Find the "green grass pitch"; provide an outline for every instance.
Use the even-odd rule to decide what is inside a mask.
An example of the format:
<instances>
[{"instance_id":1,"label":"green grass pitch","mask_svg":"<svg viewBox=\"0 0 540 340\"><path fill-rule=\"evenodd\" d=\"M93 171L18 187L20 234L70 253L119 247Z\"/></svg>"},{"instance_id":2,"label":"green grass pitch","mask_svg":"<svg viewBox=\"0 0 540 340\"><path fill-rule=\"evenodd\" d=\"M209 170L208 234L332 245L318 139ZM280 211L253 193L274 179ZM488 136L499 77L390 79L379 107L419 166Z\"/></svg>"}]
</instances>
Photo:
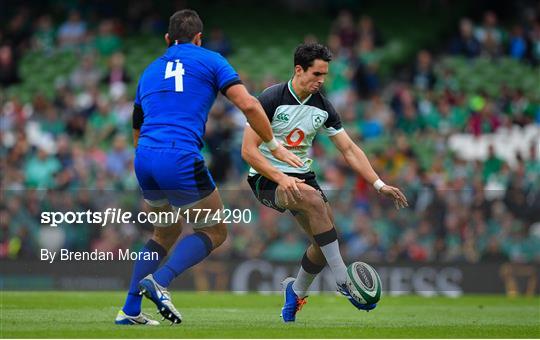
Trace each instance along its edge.
<instances>
[{"instance_id":1,"label":"green grass pitch","mask_svg":"<svg viewBox=\"0 0 540 340\"><path fill-rule=\"evenodd\" d=\"M1 296L1 338L160 338L197 338L201 337L220 338L398 338L476 338L480 337L497 338L540 338L540 298L510 298L499 296L467 296L456 298L404 296L398 297L383 296L378 308L369 313L357 311L342 297L328 294L310 296L308 303L297 316L297 323L284 325L279 316L282 300L280 295L261 295L255 294L237 295L229 293L199 293L173 292L173 300L184 317L183 324L170 327L167 321L156 327L128 326L115 326L113 321L124 298L123 292L18 292L2 291ZM155 310L149 301L144 301L143 310L154 315Z\"/></svg>"}]
</instances>

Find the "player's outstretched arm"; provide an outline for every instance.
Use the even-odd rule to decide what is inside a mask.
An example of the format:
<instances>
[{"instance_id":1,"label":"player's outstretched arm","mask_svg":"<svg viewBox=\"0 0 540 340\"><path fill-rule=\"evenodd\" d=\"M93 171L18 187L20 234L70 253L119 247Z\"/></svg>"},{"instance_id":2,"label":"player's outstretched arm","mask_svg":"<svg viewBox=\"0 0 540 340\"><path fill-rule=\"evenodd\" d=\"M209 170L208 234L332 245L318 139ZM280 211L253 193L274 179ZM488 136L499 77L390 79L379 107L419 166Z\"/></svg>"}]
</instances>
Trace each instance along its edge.
<instances>
[{"instance_id":1,"label":"player's outstretched arm","mask_svg":"<svg viewBox=\"0 0 540 340\"><path fill-rule=\"evenodd\" d=\"M408 203L406 198L399 188L387 185L381 180L374 170L364 152L353 142L345 131L342 132L330 137L332 141L344 157L347 162L355 172L359 174L376 188L378 192L393 199L397 209L407 207Z\"/></svg>"},{"instance_id":2,"label":"player's outstretched arm","mask_svg":"<svg viewBox=\"0 0 540 340\"><path fill-rule=\"evenodd\" d=\"M262 142L262 140L249 125L246 125L242 144L242 158L261 175L279 184L283 189L286 195L285 199L287 200L296 201L296 199L301 199L301 194L297 184L305 181L298 178L288 176L270 164L270 163L260 151L258 147Z\"/></svg>"},{"instance_id":3,"label":"player's outstretched arm","mask_svg":"<svg viewBox=\"0 0 540 340\"><path fill-rule=\"evenodd\" d=\"M236 84L228 88L225 94L229 100L239 108L245 115L251 127L258 136L260 136L262 142L265 142L275 158L287 163L294 167L298 167L303 165L301 159L286 149L276 141L273 135L270 123L259 101L254 97L250 95L244 85L240 84Z\"/></svg>"}]
</instances>

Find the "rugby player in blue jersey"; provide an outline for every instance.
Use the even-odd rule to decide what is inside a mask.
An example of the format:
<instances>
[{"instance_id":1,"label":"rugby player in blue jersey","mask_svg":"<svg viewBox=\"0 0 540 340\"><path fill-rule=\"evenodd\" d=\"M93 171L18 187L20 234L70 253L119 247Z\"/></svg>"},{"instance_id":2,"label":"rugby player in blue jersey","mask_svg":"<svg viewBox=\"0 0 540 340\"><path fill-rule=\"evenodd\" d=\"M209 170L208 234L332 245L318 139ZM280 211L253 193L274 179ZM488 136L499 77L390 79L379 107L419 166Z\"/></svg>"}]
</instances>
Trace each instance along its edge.
<instances>
[{"instance_id":1,"label":"rugby player in blue jersey","mask_svg":"<svg viewBox=\"0 0 540 340\"><path fill-rule=\"evenodd\" d=\"M219 91L223 94L244 113L251 127L266 144L274 157L294 167L303 166L302 161L276 141L268 119L259 101L248 93L234 69L221 55L201 47L203 24L197 13L192 10L180 10L170 17L168 32L165 36L168 48L165 54L154 61L146 68L139 80L134 106L133 117L134 143L136 147L135 172L145 200L154 212L193 209L210 209L210 216L224 208L214 182L200 153L202 147L208 113ZM158 260L139 260L135 262L129 290L124 306L115 319L116 324L134 325L138 324L155 325L160 324L141 312L142 294L154 302L162 316L174 323L181 323L182 317L174 306L167 288L173 279L205 258L225 241L227 234L226 225L213 219L202 219L198 221L191 221L195 232L185 237L169 252L181 233L181 223L177 221L159 221L155 226L153 235L141 252L146 253L154 252L159 254ZM169 259L160 267L160 262L169 253Z\"/></svg>"}]
</instances>

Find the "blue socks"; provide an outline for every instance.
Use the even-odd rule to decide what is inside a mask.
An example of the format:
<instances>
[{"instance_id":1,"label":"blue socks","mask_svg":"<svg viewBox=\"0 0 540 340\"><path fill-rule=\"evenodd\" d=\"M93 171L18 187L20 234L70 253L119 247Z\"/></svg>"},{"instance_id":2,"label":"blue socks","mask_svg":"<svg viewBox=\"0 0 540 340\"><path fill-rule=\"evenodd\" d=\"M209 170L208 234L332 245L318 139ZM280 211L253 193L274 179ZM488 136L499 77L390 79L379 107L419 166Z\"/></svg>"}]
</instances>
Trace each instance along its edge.
<instances>
[{"instance_id":1,"label":"blue socks","mask_svg":"<svg viewBox=\"0 0 540 340\"><path fill-rule=\"evenodd\" d=\"M196 232L184 238L177 244L177 245L164 265L153 274L154 280L163 287L168 287L171 281L177 276L189 268L200 262L209 255L213 248L211 240L204 232Z\"/></svg>"},{"instance_id":2,"label":"blue socks","mask_svg":"<svg viewBox=\"0 0 540 340\"><path fill-rule=\"evenodd\" d=\"M124 313L131 316L138 316L141 312L142 297L139 293L138 286L139 281L149 274L153 273L154 278L157 283L164 287L168 287L171 281L187 269L200 262L209 255L213 248L210 238L205 233L197 232L186 237L179 242L171 254L167 262L158 270L159 265L161 261L167 254L166 250L154 240L150 239L141 251L143 253L158 252L158 260L137 260L135 263L128 293L123 309Z\"/></svg>"},{"instance_id":3,"label":"blue socks","mask_svg":"<svg viewBox=\"0 0 540 340\"><path fill-rule=\"evenodd\" d=\"M159 244L153 240L151 238L140 252L143 253L150 253L155 252L159 255L157 260L146 260L140 259L135 262L131 279L128 294L123 309L124 313L131 316L138 316L141 312L141 307L142 297L139 293L138 286L139 281L149 274L154 272L158 267L163 258L167 255L167 251Z\"/></svg>"}]
</instances>

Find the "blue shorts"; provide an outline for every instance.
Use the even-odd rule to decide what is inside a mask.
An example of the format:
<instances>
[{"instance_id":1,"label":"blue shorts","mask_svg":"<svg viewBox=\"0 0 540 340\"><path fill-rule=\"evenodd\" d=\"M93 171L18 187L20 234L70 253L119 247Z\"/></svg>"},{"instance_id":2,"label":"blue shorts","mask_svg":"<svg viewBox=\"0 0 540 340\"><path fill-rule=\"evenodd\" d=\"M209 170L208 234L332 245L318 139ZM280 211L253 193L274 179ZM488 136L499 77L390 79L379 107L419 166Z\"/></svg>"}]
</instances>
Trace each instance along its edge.
<instances>
[{"instance_id":1,"label":"blue shorts","mask_svg":"<svg viewBox=\"0 0 540 340\"><path fill-rule=\"evenodd\" d=\"M156 206L162 206L168 203L175 207L183 207L191 205L209 195L214 191L216 187L212 177L204 163L204 158L199 153L170 148L160 148L148 147L139 145L136 150L134 164L136 176L143 193L145 200L150 204Z\"/></svg>"}]
</instances>

